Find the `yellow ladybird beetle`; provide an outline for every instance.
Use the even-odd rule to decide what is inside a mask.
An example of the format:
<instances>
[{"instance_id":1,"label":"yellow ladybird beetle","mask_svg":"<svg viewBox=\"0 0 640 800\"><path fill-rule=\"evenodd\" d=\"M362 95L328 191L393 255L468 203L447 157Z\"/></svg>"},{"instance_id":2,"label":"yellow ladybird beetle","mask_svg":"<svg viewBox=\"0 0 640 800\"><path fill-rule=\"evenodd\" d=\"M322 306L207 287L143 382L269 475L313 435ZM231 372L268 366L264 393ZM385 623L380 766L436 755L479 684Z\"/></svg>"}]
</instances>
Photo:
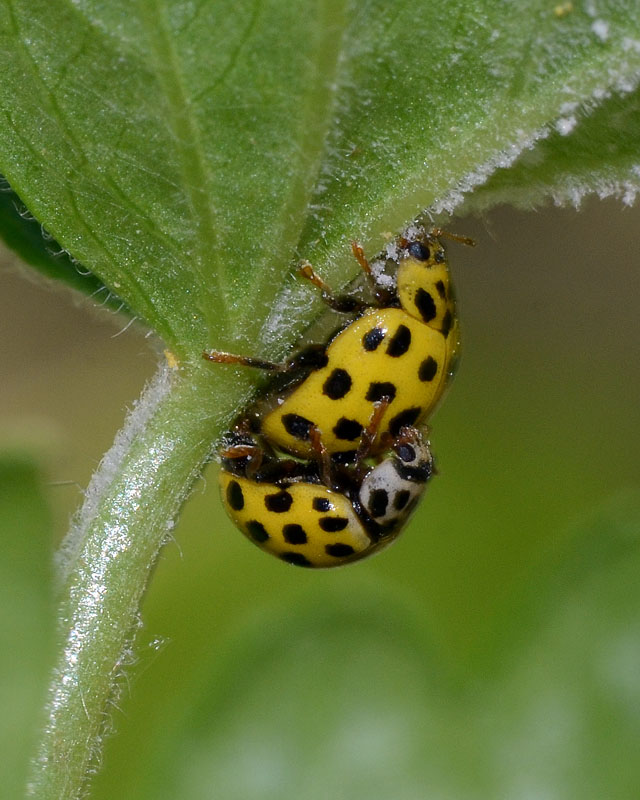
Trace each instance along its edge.
<instances>
[{"instance_id":1,"label":"yellow ladybird beetle","mask_svg":"<svg viewBox=\"0 0 640 800\"><path fill-rule=\"evenodd\" d=\"M452 373L458 342L458 322L446 255L440 239L445 236L472 245L472 240L435 229L414 228L395 242L387 258L370 264L359 245L351 245L369 283L372 298L368 303L355 294L335 295L307 263L299 272L321 290L324 301L336 311L351 315L327 343L307 346L282 364L213 350L203 352L203 358L214 362L243 365L285 374L283 380L272 382L234 428L222 449L220 479L224 506L238 528L261 548L290 563L308 567L330 567L354 561L375 552L394 540L410 515L434 470L429 444L420 432L437 404ZM384 271L390 260L397 267L394 281Z\"/></svg>"},{"instance_id":2,"label":"yellow ladybird beetle","mask_svg":"<svg viewBox=\"0 0 640 800\"><path fill-rule=\"evenodd\" d=\"M271 390L265 394L258 417L259 431L272 445L300 458L314 458L309 431L317 429L328 453L340 453L344 462L355 458L374 405L385 397L389 402L380 424L379 442L387 434L394 438L404 426L421 426L429 417L443 393L451 374L458 343L458 325L447 259L440 238L445 236L471 245L472 240L436 229L428 231L416 228L410 236L399 238L394 247L398 261L395 287L380 283L360 247L354 243L352 248L373 289L374 299L369 304L352 295L335 296L308 263L300 269L301 274L322 290L323 301L338 311L357 314L327 344L309 347L283 364L211 350L203 353L203 358L220 363L232 363L285 373L298 378L287 381L282 391Z\"/></svg>"},{"instance_id":3,"label":"yellow ladybird beetle","mask_svg":"<svg viewBox=\"0 0 640 800\"><path fill-rule=\"evenodd\" d=\"M228 437L221 455L220 485L224 505L232 521L248 538L262 549L290 564L311 568L329 568L356 561L384 548L396 538L412 512L433 473L433 461L428 443L414 428L403 428L384 455L371 464L363 460L356 466L330 465L330 478L324 473L319 460L301 461L277 456L265 449L252 435L236 430Z\"/></svg>"}]
</instances>

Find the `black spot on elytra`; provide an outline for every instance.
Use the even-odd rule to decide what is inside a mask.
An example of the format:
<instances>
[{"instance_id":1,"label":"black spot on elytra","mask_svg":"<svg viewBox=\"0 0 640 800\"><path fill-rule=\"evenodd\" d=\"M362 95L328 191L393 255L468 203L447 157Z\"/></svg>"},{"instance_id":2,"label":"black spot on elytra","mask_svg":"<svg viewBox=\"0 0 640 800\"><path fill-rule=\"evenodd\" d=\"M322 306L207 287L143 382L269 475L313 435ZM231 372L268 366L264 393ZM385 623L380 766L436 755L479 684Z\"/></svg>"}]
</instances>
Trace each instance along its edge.
<instances>
[{"instance_id":1,"label":"black spot on elytra","mask_svg":"<svg viewBox=\"0 0 640 800\"><path fill-rule=\"evenodd\" d=\"M327 512L331 510L332 506L330 502L327 498L321 497L315 497L312 502L313 509L319 512Z\"/></svg>"},{"instance_id":2,"label":"black spot on elytra","mask_svg":"<svg viewBox=\"0 0 640 800\"><path fill-rule=\"evenodd\" d=\"M290 544L299 545L307 543L307 535L303 528L298 524L287 524L283 526L282 532L285 541Z\"/></svg>"},{"instance_id":3,"label":"black spot on elytra","mask_svg":"<svg viewBox=\"0 0 640 800\"><path fill-rule=\"evenodd\" d=\"M424 322L427 323L431 321L436 317L437 311L435 302L431 294L423 288L419 288L415 297L415 304Z\"/></svg>"},{"instance_id":4,"label":"black spot on elytra","mask_svg":"<svg viewBox=\"0 0 640 800\"><path fill-rule=\"evenodd\" d=\"M411 242L408 247L408 252L411 256L417 260L422 261L427 261L430 257L430 251L428 247L421 242Z\"/></svg>"},{"instance_id":5,"label":"black spot on elytra","mask_svg":"<svg viewBox=\"0 0 640 800\"><path fill-rule=\"evenodd\" d=\"M356 420L341 417L333 429L335 436L339 439L348 441L352 441L358 438L362 432L363 426Z\"/></svg>"},{"instance_id":6,"label":"black spot on elytra","mask_svg":"<svg viewBox=\"0 0 640 800\"><path fill-rule=\"evenodd\" d=\"M246 524L246 530L251 539L259 543L262 543L269 539L269 535L266 530L263 524L257 521L251 521Z\"/></svg>"},{"instance_id":7,"label":"black spot on elytra","mask_svg":"<svg viewBox=\"0 0 640 800\"><path fill-rule=\"evenodd\" d=\"M415 449L410 445L405 443L397 447L396 452L398 456L403 462L408 463L415 460L416 456Z\"/></svg>"},{"instance_id":8,"label":"black spot on elytra","mask_svg":"<svg viewBox=\"0 0 640 800\"><path fill-rule=\"evenodd\" d=\"M282 513L289 510L293 502L293 498L291 494L284 490L277 493L268 495L265 496L265 505L268 510L275 513Z\"/></svg>"},{"instance_id":9,"label":"black spot on elytra","mask_svg":"<svg viewBox=\"0 0 640 800\"><path fill-rule=\"evenodd\" d=\"M226 495L228 504L233 510L240 511L244 506L244 496L241 487L237 481L233 480L228 485Z\"/></svg>"},{"instance_id":10,"label":"black spot on elytra","mask_svg":"<svg viewBox=\"0 0 640 800\"><path fill-rule=\"evenodd\" d=\"M428 356L421 364L419 368L418 375L421 382L431 382L437 373L438 367L437 361L432 356Z\"/></svg>"},{"instance_id":11,"label":"black spot on elytra","mask_svg":"<svg viewBox=\"0 0 640 800\"><path fill-rule=\"evenodd\" d=\"M435 285L439 295L442 299L446 299L446 288L444 282L440 279Z\"/></svg>"},{"instance_id":12,"label":"black spot on elytra","mask_svg":"<svg viewBox=\"0 0 640 800\"><path fill-rule=\"evenodd\" d=\"M411 407L401 412L391 419L389 426L389 430L392 436L398 436L402 427L410 427L416 422L421 412L420 407Z\"/></svg>"},{"instance_id":13,"label":"black spot on elytra","mask_svg":"<svg viewBox=\"0 0 640 800\"><path fill-rule=\"evenodd\" d=\"M385 331L379 327L374 327L365 334L362 340L364 349L367 351L375 351L385 337Z\"/></svg>"},{"instance_id":14,"label":"black spot on elytra","mask_svg":"<svg viewBox=\"0 0 640 800\"><path fill-rule=\"evenodd\" d=\"M326 532L334 533L345 529L348 524L348 519L343 517L328 517L320 520L319 523L320 528Z\"/></svg>"},{"instance_id":15,"label":"black spot on elytra","mask_svg":"<svg viewBox=\"0 0 640 800\"><path fill-rule=\"evenodd\" d=\"M337 465L348 465L358 460L358 450L356 449L333 452L330 459Z\"/></svg>"},{"instance_id":16,"label":"black spot on elytra","mask_svg":"<svg viewBox=\"0 0 640 800\"><path fill-rule=\"evenodd\" d=\"M411 496L411 492L408 490L401 490L395 494L393 505L395 510L399 511L403 509L407 504Z\"/></svg>"},{"instance_id":17,"label":"black spot on elytra","mask_svg":"<svg viewBox=\"0 0 640 800\"><path fill-rule=\"evenodd\" d=\"M406 353L410 346L411 342L411 331L406 325L399 325L395 333L392 338L388 343L386 353L392 357L398 357Z\"/></svg>"},{"instance_id":18,"label":"black spot on elytra","mask_svg":"<svg viewBox=\"0 0 640 800\"><path fill-rule=\"evenodd\" d=\"M297 439L304 440L308 440L313 423L309 420L297 414L290 413L282 416L282 422L285 429L290 435Z\"/></svg>"},{"instance_id":19,"label":"black spot on elytra","mask_svg":"<svg viewBox=\"0 0 640 800\"><path fill-rule=\"evenodd\" d=\"M305 567L312 567L312 564L305 556L300 553L294 552L285 552L280 555L280 559L290 564Z\"/></svg>"},{"instance_id":20,"label":"black spot on elytra","mask_svg":"<svg viewBox=\"0 0 640 800\"><path fill-rule=\"evenodd\" d=\"M396 386L390 382L371 382L365 398L367 401L376 402L380 401L383 397L387 397L390 402L396 397Z\"/></svg>"},{"instance_id":21,"label":"black spot on elytra","mask_svg":"<svg viewBox=\"0 0 640 800\"><path fill-rule=\"evenodd\" d=\"M349 374L346 370L339 368L335 368L323 384L323 394L334 400L340 399L348 393L352 385L352 380Z\"/></svg>"},{"instance_id":22,"label":"black spot on elytra","mask_svg":"<svg viewBox=\"0 0 640 800\"><path fill-rule=\"evenodd\" d=\"M355 552L353 547L349 545L341 543L336 543L325 546L325 550L327 554L335 557L342 558L352 555Z\"/></svg>"},{"instance_id":23,"label":"black spot on elytra","mask_svg":"<svg viewBox=\"0 0 640 800\"><path fill-rule=\"evenodd\" d=\"M385 515L387 510L389 499L387 491L383 489L376 489L370 494L369 509L371 515L375 518L381 517Z\"/></svg>"},{"instance_id":24,"label":"black spot on elytra","mask_svg":"<svg viewBox=\"0 0 640 800\"><path fill-rule=\"evenodd\" d=\"M441 330L444 337L447 338L450 332L453 323L453 319L451 311L447 310L443 317L442 326Z\"/></svg>"}]
</instances>

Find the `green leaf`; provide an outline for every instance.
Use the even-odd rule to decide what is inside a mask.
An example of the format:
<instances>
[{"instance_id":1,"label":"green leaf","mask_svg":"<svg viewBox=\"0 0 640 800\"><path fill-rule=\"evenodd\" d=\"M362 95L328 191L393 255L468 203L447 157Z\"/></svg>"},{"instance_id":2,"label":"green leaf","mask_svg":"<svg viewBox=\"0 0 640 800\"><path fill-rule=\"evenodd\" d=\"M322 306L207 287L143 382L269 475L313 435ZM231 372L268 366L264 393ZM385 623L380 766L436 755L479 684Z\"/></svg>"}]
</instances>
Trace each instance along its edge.
<instances>
[{"instance_id":1,"label":"green leaf","mask_svg":"<svg viewBox=\"0 0 640 800\"><path fill-rule=\"evenodd\" d=\"M8 188L0 192L0 236L8 247L18 254L22 260L48 278L54 279L93 297L97 297L107 305L123 310L121 301L114 297L92 273L75 264L59 244L45 233L39 223L30 216L15 193Z\"/></svg>"},{"instance_id":2,"label":"green leaf","mask_svg":"<svg viewBox=\"0 0 640 800\"><path fill-rule=\"evenodd\" d=\"M17 798L22 796L27 773L28 761L32 755L37 723L41 721L41 709L52 651L53 623L51 588L51 533L49 516L41 493L39 476L35 466L24 458L5 455L0 458L0 707L3 711L0 715L0 782L6 797Z\"/></svg>"},{"instance_id":3,"label":"green leaf","mask_svg":"<svg viewBox=\"0 0 640 800\"><path fill-rule=\"evenodd\" d=\"M551 198L556 205L578 205L586 195L595 194L601 198L612 196L620 198L626 205L632 205L640 188L640 157L638 145L640 138L640 91L636 90L624 96L612 95L587 116L571 105L566 109L566 115L557 121L555 129L531 150L524 153L512 167L497 170L485 184L467 198L463 207L465 211L482 211L501 202L529 208Z\"/></svg>"},{"instance_id":4,"label":"green leaf","mask_svg":"<svg viewBox=\"0 0 640 800\"><path fill-rule=\"evenodd\" d=\"M554 123L566 126L567 108L586 111L613 92L625 93L635 85L640 69L640 7L632 0L600 0L596 12L589 6L560 13L546 0L505 4L496 0L397 2L362 0L201 2L69 0L15 0L0 9L1 107L5 122L0 129L0 167L24 203L66 249L152 326L178 354L196 358L205 345L281 352L314 315L308 288L292 283L290 271L298 258L310 258L332 282L343 282L358 270L349 253L349 239L358 237L371 253L423 209L452 210L466 192L548 133Z\"/></svg>"}]
</instances>

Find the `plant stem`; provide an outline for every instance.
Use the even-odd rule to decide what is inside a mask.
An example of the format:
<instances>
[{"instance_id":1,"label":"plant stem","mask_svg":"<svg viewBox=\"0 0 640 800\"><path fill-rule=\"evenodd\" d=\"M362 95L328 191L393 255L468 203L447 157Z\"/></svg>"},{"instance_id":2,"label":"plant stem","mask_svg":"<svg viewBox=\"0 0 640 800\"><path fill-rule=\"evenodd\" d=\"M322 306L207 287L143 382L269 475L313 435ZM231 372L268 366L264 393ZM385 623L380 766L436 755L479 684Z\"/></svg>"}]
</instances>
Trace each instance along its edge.
<instances>
[{"instance_id":1,"label":"plant stem","mask_svg":"<svg viewBox=\"0 0 640 800\"><path fill-rule=\"evenodd\" d=\"M124 666L131 658L132 639L139 624L139 605L160 548L167 538L179 510L210 453L216 435L233 407L237 407L241 385L231 391L224 385L233 375L218 375L217 390L226 407L213 407L212 376L205 368L183 373L162 368L135 408L88 487L86 500L60 553L60 598L58 610L58 648L49 688L45 720L28 794L41 800L74 800L84 793L88 774L99 764L102 741L109 718L108 707L115 697Z\"/></svg>"}]
</instances>

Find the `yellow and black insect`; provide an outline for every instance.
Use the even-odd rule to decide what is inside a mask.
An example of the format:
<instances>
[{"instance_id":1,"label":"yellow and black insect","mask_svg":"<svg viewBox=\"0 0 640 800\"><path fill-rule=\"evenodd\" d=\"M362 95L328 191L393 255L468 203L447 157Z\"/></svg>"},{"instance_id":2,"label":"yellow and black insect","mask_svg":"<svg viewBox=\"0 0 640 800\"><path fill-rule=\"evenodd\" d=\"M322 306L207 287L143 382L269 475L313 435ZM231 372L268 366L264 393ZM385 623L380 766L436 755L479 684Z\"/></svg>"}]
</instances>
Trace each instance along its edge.
<instances>
[{"instance_id":1,"label":"yellow and black insect","mask_svg":"<svg viewBox=\"0 0 640 800\"><path fill-rule=\"evenodd\" d=\"M413 510L433 472L433 461L428 444L415 429L404 428L387 454L373 463L360 462L357 467L327 464L328 473L319 461L300 461L270 454L249 435L236 431L229 436L221 455L220 483L223 500L228 514L239 529L252 541L264 550L289 563L304 567L327 568L353 562L382 549L395 539Z\"/></svg>"},{"instance_id":2,"label":"yellow and black insect","mask_svg":"<svg viewBox=\"0 0 640 800\"><path fill-rule=\"evenodd\" d=\"M299 272L321 290L324 301L332 308L351 316L326 344L309 346L282 364L210 350L202 355L213 362L238 364L283 373L286 379L268 386L257 404L237 423L234 434L242 439L225 447L221 477L224 505L236 525L260 546L291 563L324 567L363 557L396 537L432 473L430 448L419 433L441 397L451 375L458 344L458 324L447 259L440 238L446 236L468 244L472 241L437 230L417 230L395 243L397 270L393 286L371 267L357 243L351 247L368 280L374 298L368 303L354 294L334 295L308 263ZM342 538L326 528L326 517L313 506L314 499L344 521ZM274 510L275 497L286 498L287 509Z\"/></svg>"}]
</instances>

